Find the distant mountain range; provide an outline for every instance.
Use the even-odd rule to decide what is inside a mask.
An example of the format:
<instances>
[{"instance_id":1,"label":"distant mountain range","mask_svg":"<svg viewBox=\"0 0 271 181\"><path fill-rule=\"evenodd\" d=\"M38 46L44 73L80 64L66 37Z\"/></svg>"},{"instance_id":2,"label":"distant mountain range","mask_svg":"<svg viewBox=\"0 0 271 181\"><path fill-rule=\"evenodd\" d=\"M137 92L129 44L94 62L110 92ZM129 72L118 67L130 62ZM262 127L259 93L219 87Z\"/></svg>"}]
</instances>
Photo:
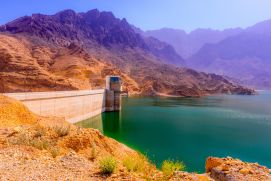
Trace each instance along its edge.
<instances>
[{"instance_id":1,"label":"distant mountain range","mask_svg":"<svg viewBox=\"0 0 271 181\"><path fill-rule=\"evenodd\" d=\"M223 31L214 30L210 29L197 29L189 33L187 33L183 30L173 29L168 28L164 28L159 30L154 30L143 32L143 36L144 35L148 37L151 36L156 38L173 46L175 49L182 57L187 58L191 56L197 52L200 48L207 43L217 43L222 40L230 36L236 35L242 31L243 30L239 28L233 29L227 29Z\"/></svg>"},{"instance_id":2,"label":"distant mountain range","mask_svg":"<svg viewBox=\"0 0 271 181\"><path fill-rule=\"evenodd\" d=\"M0 27L0 88L2 92L21 91L68 90L104 87L104 79L106 75L121 75L123 82L123 89L129 91L130 94L159 95L198 96L221 93L252 94L253 90L245 88L222 77L214 74L200 73L191 69L185 68L186 64L183 58L177 53L171 45L160 41L156 38L143 36L135 31L136 28L131 25L124 19L118 19L110 12L101 12L95 9L84 13L77 13L72 10L66 10L53 15L48 15L36 14L19 18Z\"/></svg>"},{"instance_id":3,"label":"distant mountain range","mask_svg":"<svg viewBox=\"0 0 271 181\"><path fill-rule=\"evenodd\" d=\"M170 44L176 49L178 53L186 58L186 62L189 67L197 70L224 75L236 80L245 85L251 86L255 88L271 89L271 78L270 80L271 72L271 20L267 20L245 29L235 28L237 29L229 29L222 31L218 31L207 29L202 29L196 30L188 34L181 30L166 29L144 32L147 37L151 36Z\"/></svg>"}]
</instances>

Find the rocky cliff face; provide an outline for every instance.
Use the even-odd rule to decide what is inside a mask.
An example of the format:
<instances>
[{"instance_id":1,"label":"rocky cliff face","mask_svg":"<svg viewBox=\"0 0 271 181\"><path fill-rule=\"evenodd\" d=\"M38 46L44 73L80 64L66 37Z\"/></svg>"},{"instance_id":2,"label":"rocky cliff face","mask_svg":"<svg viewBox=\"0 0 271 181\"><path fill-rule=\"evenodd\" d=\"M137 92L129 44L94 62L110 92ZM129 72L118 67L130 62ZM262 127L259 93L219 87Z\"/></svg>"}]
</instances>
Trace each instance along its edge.
<instances>
[{"instance_id":1,"label":"rocky cliff face","mask_svg":"<svg viewBox=\"0 0 271 181\"><path fill-rule=\"evenodd\" d=\"M103 87L104 77L109 74L118 75L122 77L124 84L124 89L133 94L137 93L151 95L161 94L166 95L191 96L200 96L210 94L225 93L252 94L253 91L230 82L222 77L211 74L200 73L186 68L179 68L170 64L184 64L183 59L178 55L172 47L153 38L147 38L141 37L125 19L122 20L115 18L113 14L109 12L100 12L97 10L92 10L86 13L76 13L70 9L51 16L38 14L27 17L23 17L1 26L0 45L0 68L1 80L0 87L4 92L17 91L65 90L94 88Z\"/></svg>"},{"instance_id":2,"label":"rocky cliff face","mask_svg":"<svg viewBox=\"0 0 271 181\"><path fill-rule=\"evenodd\" d=\"M0 67L1 70L0 75L0 92L13 92L36 91L50 91L54 90L58 91L63 90L94 89L105 87L105 76L111 74L120 75L123 80L123 88L131 93L138 93L140 90L137 83L127 75L114 66L112 66L104 61L91 56L82 49L74 44L64 48L55 48L45 45L34 45L23 37L19 38L4 35L0 35L0 58L1 56Z\"/></svg>"}]
</instances>

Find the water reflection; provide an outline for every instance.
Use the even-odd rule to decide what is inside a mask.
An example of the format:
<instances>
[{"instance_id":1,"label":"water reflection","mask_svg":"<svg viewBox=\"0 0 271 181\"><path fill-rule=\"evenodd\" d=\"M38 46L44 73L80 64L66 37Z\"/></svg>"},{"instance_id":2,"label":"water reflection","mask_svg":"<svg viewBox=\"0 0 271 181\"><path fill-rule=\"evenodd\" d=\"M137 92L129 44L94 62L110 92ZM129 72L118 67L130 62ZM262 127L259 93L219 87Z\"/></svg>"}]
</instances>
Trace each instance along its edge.
<instances>
[{"instance_id":1,"label":"water reflection","mask_svg":"<svg viewBox=\"0 0 271 181\"><path fill-rule=\"evenodd\" d=\"M120 130L120 112L108 112L106 113L102 113L102 114L92 118L76 123L77 126L81 127L94 128L100 130L103 134L107 135L111 135L112 133L119 132Z\"/></svg>"},{"instance_id":2,"label":"water reflection","mask_svg":"<svg viewBox=\"0 0 271 181\"><path fill-rule=\"evenodd\" d=\"M100 130L103 134L104 132L103 126L102 115L98 115L98 116L92 118L76 123L77 126L85 128L94 128Z\"/></svg>"},{"instance_id":3,"label":"water reflection","mask_svg":"<svg viewBox=\"0 0 271 181\"><path fill-rule=\"evenodd\" d=\"M198 98L182 98L170 97L168 98L164 97L148 98L144 98L145 102L144 102L146 106L168 107L178 107L182 106L201 107L207 107L205 106L212 107L217 107L217 105L221 105L222 103L226 101L224 97L220 96L221 97L215 97L213 96L210 100L208 97ZM148 100L147 102L145 101Z\"/></svg>"},{"instance_id":4,"label":"water reflection","mask_svg":"<svg viewBox=\"0 0 271 181\"><path fill-rule=\"evenodd\" d=\"M108 134L118 132L120 131L120 112L110 112L108 113L103 113L102 115L103 129L104 129L106 133L104 134Z\"/></svg>"}]
</instances>

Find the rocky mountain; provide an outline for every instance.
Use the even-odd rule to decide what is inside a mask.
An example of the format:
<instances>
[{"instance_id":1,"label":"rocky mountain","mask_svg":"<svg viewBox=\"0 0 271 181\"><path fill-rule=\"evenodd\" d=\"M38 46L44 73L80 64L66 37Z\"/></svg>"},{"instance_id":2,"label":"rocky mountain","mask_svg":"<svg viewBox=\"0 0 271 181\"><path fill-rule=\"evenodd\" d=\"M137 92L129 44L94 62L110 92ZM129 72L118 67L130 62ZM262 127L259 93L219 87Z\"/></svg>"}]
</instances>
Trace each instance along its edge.
<instances>
[{"instance_id":1,"label":"rocky mountain","mask_svg":"<svg viewBox=\"0 0 271 181\"><path fill-rule=\"evenodd\" d=\"M170 45L163 43L158 43L154 44L152 39L148 41L149 37L145 40L131 28L128 22L124 19L121 20L114 17L114 15L110 12L100 12L96 9L83 13L76 13L72 10L66 10L58 13L52 16L43 15L39 14L35 14L30 17L26 16L15 20L1 27L0 31L6 31L15 34L22 33L41 38L57 45L68 46L71 41L89 48L97 46L101 46L112 49L117 46L121 46L123 48L138 48L154 55L161 59L160 61L167 63L173 63L179 65L183 65L185 64L184 60L180 57Z\"/></svg>"},{"instance_id":2,"label":"rocky mountain","mask_svg":"<svg viewBox=\"0 0 271 181\"><path fill-rule=\"evenodd\" d=\"M47 15L35 14L31 16L26 16L15 20L0 27L0 87L4 92L19 91L63 90L80 89L104 87L104 79L106 75L121 75L123 82L123 88L131 94L142 94L155 95L160 94L167 95L190 96L200 96L209 94L226 93L251 94L253 91L233 83L220 76L212 74L201 73L186 68L173 66L172 64L183 65L185 64L184 60L179 56L171 46L154 38L144 37L134 31L134 28L124 19L121 20L117 18L110 12L100 12L97 10L92 10L85 13L76 13L71 10L66 10L53 15Z\"/></svg>"},{"instance_id":3,"label":"rocky mountain","mask_svg":"<svg viewBox=\"0 0 271 181\"><path fill-rule=\"evenodd\" d=\"M262 34L267 35L271 35L271 19L267 20L266 20L258 23L253 26L247 28L246 31L251 33Z\"/></svg>"},{"instance_id":4,"label":"rocky mountain","mask_svg":"<svg viewBox=\"0 0 271 181\"><path fill-rule=\"evenodd\" d=\"M147 32L141 32L144 36L157 38L159 40L167 43L173 46L175 49L182 57L187 58L191 56L197 52L204 45L208 43L217 43L225 38L239 34L242 30L241 28L227 29L222 31L209 29L197 29L189 33L187 33L183 30L174 29L166 28L162 28L164 29L145 31Z\"/></svg>"},{"instance_id":5,"label":"rocky mountain","mask_svg":"<svg viewBox=\"0 0 271 181\"><path fill-rule=\"evenodd\" d=\"M256 88L265 88L271 89L271 82L270 78L271 74L271 53L270 55L271 47L271 21L266 21L253 26L248 28L241 33L237 35L230 37L226 38L218 43L210 44L206 44L194 55L188 59L189 66L198 70L224 75L235 78L239 79L243 84L252 86Z\"/></svg>"}]
</instances>

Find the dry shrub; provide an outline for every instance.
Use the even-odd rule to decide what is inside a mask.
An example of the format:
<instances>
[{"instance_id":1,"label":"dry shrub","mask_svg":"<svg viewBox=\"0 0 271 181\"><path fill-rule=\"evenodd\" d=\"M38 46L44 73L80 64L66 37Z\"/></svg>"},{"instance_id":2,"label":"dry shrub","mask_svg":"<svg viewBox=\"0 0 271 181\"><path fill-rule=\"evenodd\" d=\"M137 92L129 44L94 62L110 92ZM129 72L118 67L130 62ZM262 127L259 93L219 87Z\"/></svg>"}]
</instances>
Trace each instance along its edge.
<instances>
[{"instance_id":1,"label":"dry shrub","mask_svg":"<svg viewBox=\"0 0 271 181\"><path fill-rule=\"evenodd\" d=\"M63 125L59 126L58 124L58 126L54 126L53 129L55 131L59 137L67 136L69 134L70 130L70 125Z\"/></svg>"},{"instance_id":2,"label":"dry shrub","mask_svg":"<svg viewBox=\"0 0 271 181\"><path fill-rule=\"evenodd\" d=\"M19 132L19 133L16 137L10 138L8 139L8 143L14 145L30 145L30 140L32 140L32 137L28 134L25 132Z\"/></svg>"},{"instance_id":3,"label":"dry shrub","mask_svg":"<svg viewBox=\"0 0 271 181\"><path fill-rule=\"evenodd\" d=\"M35 138L32 140L30 140L30 142L29 146L32 146L36 148L41 150L48 149L50 145L50 142L49 144L48 140L40 138Z\"/></svg>"},{"instance_id":4,"label":"dry shrub","mask_svg":"<svg viewBox=\"0 0 271 181\"><path fill-rule=\"evenodd\" d=\"M84 155L87 159L91 161L95 160L98 155L98 153L95 143L92 143L90 148L89 148L84 151Z\"/></svg>"},{"instance_id":5,"label":"dry shrub","mask_svg":"<svg viewBox=\"0 0 271 181\"><path fill-rule=\"evenodd\" d=\"M32 137L29 133L25 132L20 132L17 136L9 139L8 142L9 144L18 145L25 145L34 147L41 150L46 149L48 149L50 145L49 141L45 139L40 137L38 138Z\"/></svg>"},{"instance_id":6,"label":"dry shrub","mask_svg":"<svg viewBox=\"0 0 271 181\"><path fill-rule=\"evenodd\" d=\"M51 149L49 150L53 158L55 158L60 155L60 148L58 147L51 147L53 148L49 148Z\"/></svg>"},{"instance_id":7,"label":"dry shrub","mask_svg":"<svg viewBox=\"0 0 271 181\"><path fill-rule=\"evenodd\" d=\"M46 135L46 130L47 132L46 128L40 125L36 125L34 128L35 132L34 137L41 137Z\"/></svg>"}]
</instances>

